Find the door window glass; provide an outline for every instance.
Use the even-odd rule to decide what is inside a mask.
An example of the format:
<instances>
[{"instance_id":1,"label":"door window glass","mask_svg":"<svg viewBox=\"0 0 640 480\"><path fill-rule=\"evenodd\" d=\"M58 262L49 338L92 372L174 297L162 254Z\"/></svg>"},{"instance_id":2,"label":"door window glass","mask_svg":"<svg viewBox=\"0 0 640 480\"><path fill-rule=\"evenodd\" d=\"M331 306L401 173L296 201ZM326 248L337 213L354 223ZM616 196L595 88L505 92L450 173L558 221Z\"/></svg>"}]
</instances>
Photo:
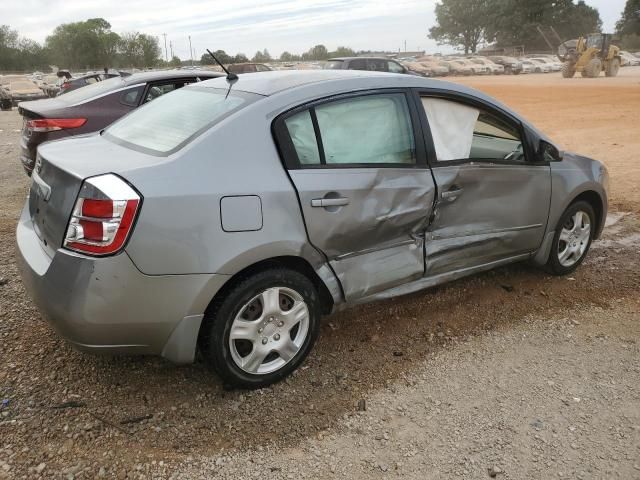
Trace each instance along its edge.
<instances>
[{"instance_id":1,"label":"door window glass","mask_svg":"<svg viewBox=\"0 0 640 480\"><path fill-rule=\"evenodd\" d=\"M342 100L320 105L315 108L326 164L416 164L415 146L410 116L405 96L401 94L387 94L385 95L370 95Z\"/></svg>"},{"instance_id":2,"label":"door window glass","mask_svg":"<svg viewBox=\"0 0 640 480\"><path fill-rule=\"evenodd\" d=\"M176 89L176 86L174 82L163 84L155 84L150 86L144 101L148 102L157 98Z\"/></svg>"},{"instance_id":3,"label":"door window glass","mask_svg":"<svg viewBox=\"0 0 640 480\"><path fill-rule=\"evenodd\" d=\"M394 73L404 73L404 68L399 64L395 62L389 60L388 65L388 71Z\"/></svg>"},{"instance_id":4,"label":"door window glass","mask_svg":"<svg viewBox=\"0 0 640 480\"><path fill-rule=\"evenodd\" d=\"M518 129L494 115L483 110L457 102L435 98L423 97L422 101L428 120L438 161L442 162L467 159L472 160L498 160L525 161L522 140Z\"/></svg>"},{"instance_id":5,"label":"door window glass","mask_svg":"<svg viewBox=\"0 0 640 480\"><path fill-rule=\"evenodd\" d=\"M367 69L371 71L376 71L387 72L388 70L388 65L387 67L388 62L386 60L370 59L367 62L368 67Z\"/></svg>"},{"instance_id":6,"label":"door window glass","mask_svg":"<svg viewBox=\"0 0 640 480\"><path fill-rule=\"evenodd\" d=\"M309 110L305 110L286 119L285 123L291 139L297 154L300 165L319 165L321 161L312 120L311 115Z\"/></svg>"},{"instance_id":7,"label":"door window glass","mask_svg":"<svg viewBox=\"0 0 640 480\"><path fill-rule=\"evenodd\" d=\"M367 63L366 59L353 59L349 64L349 69L358 70L367 70Z\"/></svg>"}]
</instances>

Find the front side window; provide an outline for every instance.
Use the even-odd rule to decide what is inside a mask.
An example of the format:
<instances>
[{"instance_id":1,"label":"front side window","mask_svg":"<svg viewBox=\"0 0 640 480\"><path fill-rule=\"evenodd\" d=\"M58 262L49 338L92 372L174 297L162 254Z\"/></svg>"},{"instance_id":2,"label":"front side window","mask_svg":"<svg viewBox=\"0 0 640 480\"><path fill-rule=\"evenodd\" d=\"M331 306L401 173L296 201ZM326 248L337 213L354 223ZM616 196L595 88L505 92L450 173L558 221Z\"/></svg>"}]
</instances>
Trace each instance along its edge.
<instances>
[{"instance_id":1,"label":"front side window","mask_svg":"<svg viewBox=\"0 0 640 480\"><path fill-rule=\"evenodd\" d=\"M392 73L404 73L404 67L396 62L390 61L388 63L388 71Z\"/></svg>"},{"instance_id":2,"label":"front side window","mask_svg":"<svg viewBox=\"0 0 640 480\"><path fill-rule=\"evenodd\" d=\"M231 91L227 96L227 90L197 87L181 88L140 107L107 128L105 137L126 146L142 149L154 154L166 154L179 148L217 122L246 105L252 95Z\"/></svg>"},{"instance_id":3,"label":"front side window","mask_svg":"<svg viewBox=\"0 0 640 480\"><path fill-rule=\"evenodd\" d=\"M461 160L500 160L524 162L525 158L522 139L518 128L505 121L500 117L476 107L453 101L438 98L422 97L422 103L427 117L435 148L438 162Z\"/></svg>"},{"instance_id":4,"label":"front side window","mask_svg":"<svg viewBox=\"0 0 640 480\"><path fill-rule=\"evenodd\" d=\"M286 118L284 123L298 158L298 163L301 168L312 165L340 166L351 165L355 166L372 165L414 165L416 161L415 143L410 115L405 95L400 93L369 95L324 103ZM313 125L316 121L318 136Z\"/></svg>"},{"instance_id":5,"label":"front side window","mask_svg":"<svg viewBox=\"0 0 640 480\"><path fill-rule=\"evenodd\" d=\"M340 60L329 60L323 64L323 69L342 69L344 61Z\"/></svg>"}]
</instances>

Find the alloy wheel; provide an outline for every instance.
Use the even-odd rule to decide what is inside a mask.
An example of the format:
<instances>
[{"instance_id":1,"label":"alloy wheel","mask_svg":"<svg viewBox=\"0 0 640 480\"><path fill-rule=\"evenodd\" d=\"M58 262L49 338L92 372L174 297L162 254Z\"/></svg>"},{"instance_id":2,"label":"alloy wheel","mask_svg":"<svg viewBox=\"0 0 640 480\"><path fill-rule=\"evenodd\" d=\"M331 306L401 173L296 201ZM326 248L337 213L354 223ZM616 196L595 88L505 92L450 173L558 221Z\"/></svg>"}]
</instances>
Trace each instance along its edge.
<instances>
[{"instance_id":1,"label":"alloy wheel","mask_svg":"<svg viewBox=\"0 0 640 480\"><path fill-rule=\"evenodd\" d=\"M558 260L563 267L571 267L581 260L588 247L591 235L591 225L589 215L583 211L579 210L569 218L563 227L560 234L558 244Z\"/></svg>"},{"instance_id":2,"label":"alloy wheel","mask_svg":"<svg viewBox=\"0 0 640 480\"><path fill-rule=\"evenodd\" d=\"M232 359L239 368L250 374L267 374L277 371L292 360L302 348L309 332L310 315L309 308L299 293L289 288L281 287L273 287L265 290L251 299L242 307L232 323L229 333L229 346Z\"/></svg>"}]
</instances>

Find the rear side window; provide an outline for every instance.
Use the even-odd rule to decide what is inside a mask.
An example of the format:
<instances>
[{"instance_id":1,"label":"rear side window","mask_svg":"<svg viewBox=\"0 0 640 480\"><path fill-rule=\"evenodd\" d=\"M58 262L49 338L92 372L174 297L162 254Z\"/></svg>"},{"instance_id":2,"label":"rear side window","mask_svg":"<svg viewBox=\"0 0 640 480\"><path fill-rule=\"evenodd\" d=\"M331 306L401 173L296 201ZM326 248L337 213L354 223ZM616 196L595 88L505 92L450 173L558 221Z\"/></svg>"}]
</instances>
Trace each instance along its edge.
<instances>
[{"instance_id":1,"label":"rear side window","mask_svg":"<svg viewBox=\"0 0 640 480\"><path fill-rule=\"evenodd\" d=\"M176 150L217 122L246 105L254 96L232 91L227 95L227 91L209 88L190 87L180 89L157 99L135 110L115 123L106 130L105 136L113 141L154 154L168 154Z\"/></svg>"},{"instance_id":2,"label":"rear side window","mask_svg":"<svg viewBox=\"0 0 640 480\"><path fill-rule=\"evenodd\" d=\"M349 69L356 70L367 70L367 60L365 59L356 59L349 62Z\"/></svg>"},{"instance_id":3,"label":"rear side window","mask_svg":"<svg viewBox=\"0 0 640 480\"><path fill-rule=\"evenodd\" d=\"M298 159L298 165L302 168L315 165L338 166L373 166L416 165L415 143L410 115L405 94L390 94L368 95L324 103L288 117L284 122Z\"/></svg>"}]
</instances>

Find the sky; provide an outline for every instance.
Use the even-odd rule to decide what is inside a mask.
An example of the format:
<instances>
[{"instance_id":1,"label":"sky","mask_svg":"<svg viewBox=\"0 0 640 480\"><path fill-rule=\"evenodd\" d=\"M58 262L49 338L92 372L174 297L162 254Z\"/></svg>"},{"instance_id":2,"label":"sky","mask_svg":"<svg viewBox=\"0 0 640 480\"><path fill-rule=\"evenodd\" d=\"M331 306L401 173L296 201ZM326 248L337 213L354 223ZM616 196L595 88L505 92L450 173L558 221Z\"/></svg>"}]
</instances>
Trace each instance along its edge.
<instances>
[{"instance_id":1,"label":"sky","mask_svg":"<svg viewBox=\"0 0 640 480\"><path fill-rule=\"evenodd\" d=\"M448 51L447 47L441 47L428 37L428 30L435 23L434 6L437 0L289 0L119 0L2 0L0 24L7 24L24 36L42 43L58 24L102 17L111 23L113 31L120 33L136 31L158 36L164 54L164 34L166 34L168 54L171 41L174 54L184 59L190 58L189 35L195 53L194 58L199 58L207 47L212 50L222 49L231 54L242 52L251 57L256 51L267 48L274 57L286 50L292 53L302 53L317 44L324 44L330 51L339 46L347 46L357 50L405 50L409 50ZM599 9L604 30L611 33L624 8L625 0L586 0L586 3Z\"/></svg>"}]
</instances>

